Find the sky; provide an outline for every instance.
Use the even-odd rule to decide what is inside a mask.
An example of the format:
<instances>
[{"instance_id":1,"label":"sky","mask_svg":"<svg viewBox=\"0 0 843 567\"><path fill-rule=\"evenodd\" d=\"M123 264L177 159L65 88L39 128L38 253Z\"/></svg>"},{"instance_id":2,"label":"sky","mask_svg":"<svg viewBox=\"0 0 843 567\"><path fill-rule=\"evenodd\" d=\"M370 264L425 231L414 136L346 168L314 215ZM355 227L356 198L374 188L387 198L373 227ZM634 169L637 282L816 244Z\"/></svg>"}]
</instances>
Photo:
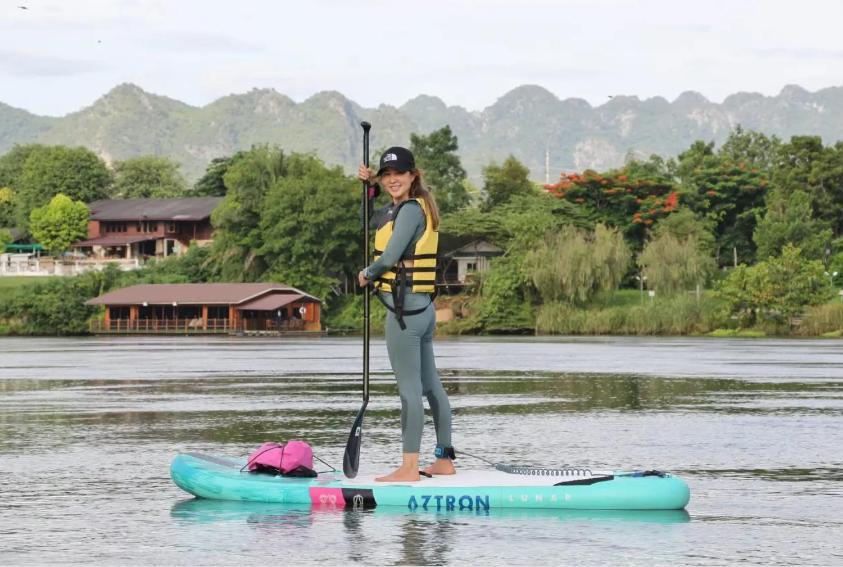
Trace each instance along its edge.
<instances>
[{"instance_id":1,"label":"sky","mask_svg":"<svg viewBox=\"0 0 843 567\"><path fill-rule=\"evenodd\" d=\"M38 114L60 116L88 106L116 85L129 81L148 91L201 107L220 97L257 88L272 88L300 102L321 91L336 90L363 106L399 105L420 94L436 95L448 104L480 111L520 84L540 85L560 98L583 98L596 107L616 95L675 98L684 91L697 91L716 103L736 92L758 92L772 97L788 84L797 84L811 91L843 84L843 3L839 0L447 0L225 0L0 0L0 102Z\"/></svg>"}]
</instances>

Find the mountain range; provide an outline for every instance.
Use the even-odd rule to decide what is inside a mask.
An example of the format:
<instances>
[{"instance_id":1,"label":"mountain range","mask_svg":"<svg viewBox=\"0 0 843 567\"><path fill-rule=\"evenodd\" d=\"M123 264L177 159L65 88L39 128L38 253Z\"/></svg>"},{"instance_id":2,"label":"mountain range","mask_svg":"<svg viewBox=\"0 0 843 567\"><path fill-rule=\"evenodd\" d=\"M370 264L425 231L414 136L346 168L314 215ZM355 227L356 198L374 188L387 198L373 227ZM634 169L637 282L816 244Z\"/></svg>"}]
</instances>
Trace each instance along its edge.
<instances>
[{"instance_id":1,"label":"mountain range","mask_svg":"<svg viewBox=\"0 0 843 567\"><path fill-rule=\"evenodd\" d=\"M87 146L109 162L141 155L162 155L180 162L188 179L199 178L209 160L263 143L276 144L290 151L313 152L329 164L337 164L353 172L362 152L360 120L372 122L371 146L373 151L391 145L407 145L411 133L428 133L447 124L458 135L460 159L474 182L479 181L482 167L494 160L499 162L512 154L530 168L533 180L545 181L547 157L549 180L555 181L561 171L600 170L621 165L628 154L674 156L698 140L722 142L736 125L785 138L799 134L820 135L827 144L843 139L843 87L830 87L812 93L796 85L785 86L777 96L738 92L715 104L696 92L685 92L671 102L661 96L642 100L634 96L615 96L596 107L579 98L560 99L543 87L526 85L515 88L481 111L470 111L459 106L449 106L436 96L420 95L399 106L381 105L376 108L364 108L335 91L320 92L300 103L270 88L225 96L199 108L167 97L149 93L134 84L120 84L87 107L62 117L41 116L0 103L0 154L20 142Z\"/></svg>"}]
</instances>

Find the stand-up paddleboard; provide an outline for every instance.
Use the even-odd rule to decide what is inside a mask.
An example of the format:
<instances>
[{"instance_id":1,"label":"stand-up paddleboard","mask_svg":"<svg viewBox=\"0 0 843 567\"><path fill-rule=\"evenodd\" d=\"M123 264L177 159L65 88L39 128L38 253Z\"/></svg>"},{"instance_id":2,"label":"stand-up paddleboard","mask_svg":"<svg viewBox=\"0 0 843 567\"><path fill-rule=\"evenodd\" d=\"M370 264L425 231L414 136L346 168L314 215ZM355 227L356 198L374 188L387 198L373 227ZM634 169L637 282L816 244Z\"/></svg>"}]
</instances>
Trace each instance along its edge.
<instances>
[{"instance_id":1,"label":"stand-up paddleboard","mask_svg":"<svg viewBox=\"0 0 843 567\"><path fill-rule=\"evenodd\" d=\"M178 455L171 464L171 476L176 485L194 496L209 499L294 504L302 504L361 509L385 506L399 506L412 511L473 511L480 512L504 508L602 510L679 510L686 506L690 498L689 486L681 479L669 474L652 471L630 472L601 472L584 469L561 469L552 474L511 474L495 470L461 470L455 475L426 478L410 483L381 483L365 475L350 480L337 472L323 473L314 478L296 478L241 472L246 461L220 457L189 453Z\"/></svg>"}]
</instances>

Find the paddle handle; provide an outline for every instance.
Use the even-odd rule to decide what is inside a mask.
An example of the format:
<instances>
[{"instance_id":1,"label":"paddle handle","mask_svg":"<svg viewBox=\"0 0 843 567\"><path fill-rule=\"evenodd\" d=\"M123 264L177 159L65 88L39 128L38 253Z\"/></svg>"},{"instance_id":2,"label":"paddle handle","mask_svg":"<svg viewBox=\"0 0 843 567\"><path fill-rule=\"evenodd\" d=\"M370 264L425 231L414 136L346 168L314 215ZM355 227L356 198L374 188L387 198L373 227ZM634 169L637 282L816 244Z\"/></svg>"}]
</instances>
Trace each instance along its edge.
<instances>
[{"instance_id":1,"label":"paddle handle","mask_svg":"<svg viewBox=\"0 0 843 567\"><path fill-rule=\"evenodd\" d=\"M364 289L363 310L364 321L363 336L363 399L366 403L369 398L369 354L370 332L370 293L369 289ZM370 231L369 186L368 182L363 182L363 193L364 236L363 240L364 258L364 266L368 266L370 255ZM369 132L371 128L371 123L364 121L360 124L363 129L363 163L368 169L369 165Z\"/></svg>"}]
</instances>

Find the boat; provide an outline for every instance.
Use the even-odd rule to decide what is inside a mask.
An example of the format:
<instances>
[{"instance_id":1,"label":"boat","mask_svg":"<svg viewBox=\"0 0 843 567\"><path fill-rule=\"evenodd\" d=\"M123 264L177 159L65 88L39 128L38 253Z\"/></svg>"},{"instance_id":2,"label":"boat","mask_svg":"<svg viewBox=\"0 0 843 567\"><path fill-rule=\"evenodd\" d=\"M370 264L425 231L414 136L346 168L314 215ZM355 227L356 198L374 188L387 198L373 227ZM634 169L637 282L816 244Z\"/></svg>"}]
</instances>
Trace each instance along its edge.
<instances>
[{"instance_id":1,"label":"boat","mask_svg":"<svg viewBox=\"0 0 843 567\"><path fill-rule=\"evenodd\" d=\"M587 468L537 469L513 467L510 473L500 470L459 470L457 474L421 478L418 482L382 483L364 475L352 479L344 477L339 471L323 472L312 478L290 477L245 471L245 459L182 452L171 463L170 474L175 484L188 493L200 498L218 500L271 503L352 509L369 509L383 507L400 507L412 511L448 512L453 511L480 513L503 509L584 510L683 510L690 500L690 490L686 482L677 476L656 470L636 471L593 471Z\"/></svg>"}]
</instances>

